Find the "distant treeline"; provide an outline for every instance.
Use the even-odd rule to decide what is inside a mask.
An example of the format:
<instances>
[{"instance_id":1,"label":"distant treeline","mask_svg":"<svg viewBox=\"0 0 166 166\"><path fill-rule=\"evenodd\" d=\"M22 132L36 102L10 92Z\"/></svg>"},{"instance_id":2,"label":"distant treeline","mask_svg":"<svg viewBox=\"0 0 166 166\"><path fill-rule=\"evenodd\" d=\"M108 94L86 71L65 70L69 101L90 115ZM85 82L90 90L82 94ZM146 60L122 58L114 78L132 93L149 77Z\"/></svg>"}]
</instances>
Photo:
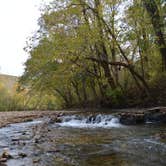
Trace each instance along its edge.
<instances>
[{"instance_id":1,"label":"distant treeline","mask_svg":"<svg viewBox=\"0 0 166 166\"><path fill-rule=\"evenodd\" d=\"M40 95L37 93L32 95L30 92L31 91L25 90L20 92L19 90L18 81L17 83L18 78L13 76L8 75L4 75L0 74L0 111L7 111L26 110L33 110L37 109L42 110L50 109L48 110L55 109L56 107L54 100L55 97L50 96L46 95Z\"/></svg>"},{"instance_id":2,"label":"distant treeline","mask_svg":"<svg viewBox=\"0 0 166 166\"><path fill-rule=\"evenodd\" d=\"M38 104L43 102L40 98L46 95L53 98L52 105L58 107L69 107L92 106L124 107L139 106L162 105L166 104L166 42L165 38L166 30L166 22L165 18L166 4L163 0L135 0L133 1L119 0L110 1L106 0L55 0L50 5L46 6L39 21L40 30L31 37L25 50L31 55L25 64L26 68L24 73L20 80L20 90L30 92L32 96L36 94L39 101Z\"/></svg>"}]
</instances>

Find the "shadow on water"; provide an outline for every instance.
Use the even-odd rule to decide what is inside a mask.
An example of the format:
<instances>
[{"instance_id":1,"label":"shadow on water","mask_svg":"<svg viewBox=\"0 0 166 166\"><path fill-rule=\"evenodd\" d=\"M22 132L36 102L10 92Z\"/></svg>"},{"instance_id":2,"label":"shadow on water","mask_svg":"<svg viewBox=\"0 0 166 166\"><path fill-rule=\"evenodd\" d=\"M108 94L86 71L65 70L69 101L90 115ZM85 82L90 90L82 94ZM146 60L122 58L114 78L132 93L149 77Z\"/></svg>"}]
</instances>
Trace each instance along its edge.
<instances>
[{"instance_id":1,"label":"shadow on water","mask_svg":"<svg viewBox=\"0 0 166 166\"><path fill-rule=\"evenodd\" d=\"M4 149L8 149L9 153L13 156L13 159L8 160L7 165L10 166L81 166L165 166L166 164L165 158L166 154L166 143L163 141L155 138L155 135L160 132L166 132L166 124L159 125L153 124L149 124L138 126L124 126L120 125L116 126L102 127L101 124L99 126L95 126L93 121L93 128L91 125L85 126L84 125L80 128L71 126L65 126L54 123L49 123L49 119L45 118L31 122L16 124L0 129L0 152L3 152ZM117 123L117 121L113 121L109 124L113 122ZM106 121L108 118L105 118Z\"/></svg>"}]
</instances>

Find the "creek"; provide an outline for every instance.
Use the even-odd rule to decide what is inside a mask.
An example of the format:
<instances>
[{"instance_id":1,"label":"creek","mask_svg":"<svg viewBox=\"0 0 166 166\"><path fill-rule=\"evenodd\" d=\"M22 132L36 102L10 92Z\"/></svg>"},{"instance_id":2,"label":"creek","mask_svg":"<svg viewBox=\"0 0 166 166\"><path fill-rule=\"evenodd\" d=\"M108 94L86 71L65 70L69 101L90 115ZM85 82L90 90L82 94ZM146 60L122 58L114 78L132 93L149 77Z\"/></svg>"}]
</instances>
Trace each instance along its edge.
<instances>
[{"instance_id":1,"label":"creek","mask_svg":"<svg viewBox=\"0 0 166 166\"><path fill-rule=\"evenodd\" d=\"M0 129L0 152L7 151L11 154L12 158L8 160L4 165L11 166L166 166L166 141L155 136L161 132L166 132L166 124L159 124L149 123L141 125L126 126L119 123L119 119L110 114L99 114L95 117L87 114L78 114L76 115L70 115L62 116L62 123L56 123L52 121L47 117L28 122L9 125L6 127Z\"/></svg>"}]
</instances>

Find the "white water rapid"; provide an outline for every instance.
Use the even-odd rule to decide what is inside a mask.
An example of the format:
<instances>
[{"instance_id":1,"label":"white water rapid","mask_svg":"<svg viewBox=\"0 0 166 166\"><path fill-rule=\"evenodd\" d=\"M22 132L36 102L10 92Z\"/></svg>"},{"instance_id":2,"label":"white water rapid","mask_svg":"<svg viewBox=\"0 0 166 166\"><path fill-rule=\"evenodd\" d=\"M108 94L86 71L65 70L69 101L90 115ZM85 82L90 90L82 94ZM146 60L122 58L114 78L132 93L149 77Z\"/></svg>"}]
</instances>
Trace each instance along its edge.
<instances>
[{"instance_id":1,"label":"white water rapid","mask_svg":"<svg viewBox=\"0 0 166 166\"><path fill-rule=\"evenodd\" d=\"M75 115L63 116L62 119L62 123L59 123L60 126L70 127L81 128L99 128L97 127L105 128L118 127L122 127L122 125L120 123L118 118L114 116L110 115L105 115L99 114L97 115L86 115L88 116L82 115Z\"/></svg>"}]
</instances>

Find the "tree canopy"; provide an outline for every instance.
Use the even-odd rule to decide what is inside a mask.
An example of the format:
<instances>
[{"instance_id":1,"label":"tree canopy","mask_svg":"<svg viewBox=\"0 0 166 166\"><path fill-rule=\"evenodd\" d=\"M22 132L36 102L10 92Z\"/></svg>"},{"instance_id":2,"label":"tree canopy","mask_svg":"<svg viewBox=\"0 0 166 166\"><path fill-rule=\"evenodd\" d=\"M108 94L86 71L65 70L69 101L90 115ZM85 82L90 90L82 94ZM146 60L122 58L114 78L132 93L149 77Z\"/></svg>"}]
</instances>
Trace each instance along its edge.
<instances>
[{"instance_id":1,"label":"tree canopy","mask_svg":"<svg viewBox=\"0 0 166 166\"><path fill-rule=\"evenodd\" d=\"M57 0L46 6L39 20L40 29L35 35L31 37L26 49L30 56L25 64L26 68L24 73L20 80L20 85L21 89L28 89L28 91L53 96L57 106L64 107L99 105L120 106L129 105L134 103L136 98L139 105L139 98L143 101L154 100L154 96L151 91L155 86L156 81L161 78L165 78L166 70L166 55L165 26L166 23L165 16L166 3L161 0L136 0L132 1L120 0Z\"/></svg>"}]
</instances>

